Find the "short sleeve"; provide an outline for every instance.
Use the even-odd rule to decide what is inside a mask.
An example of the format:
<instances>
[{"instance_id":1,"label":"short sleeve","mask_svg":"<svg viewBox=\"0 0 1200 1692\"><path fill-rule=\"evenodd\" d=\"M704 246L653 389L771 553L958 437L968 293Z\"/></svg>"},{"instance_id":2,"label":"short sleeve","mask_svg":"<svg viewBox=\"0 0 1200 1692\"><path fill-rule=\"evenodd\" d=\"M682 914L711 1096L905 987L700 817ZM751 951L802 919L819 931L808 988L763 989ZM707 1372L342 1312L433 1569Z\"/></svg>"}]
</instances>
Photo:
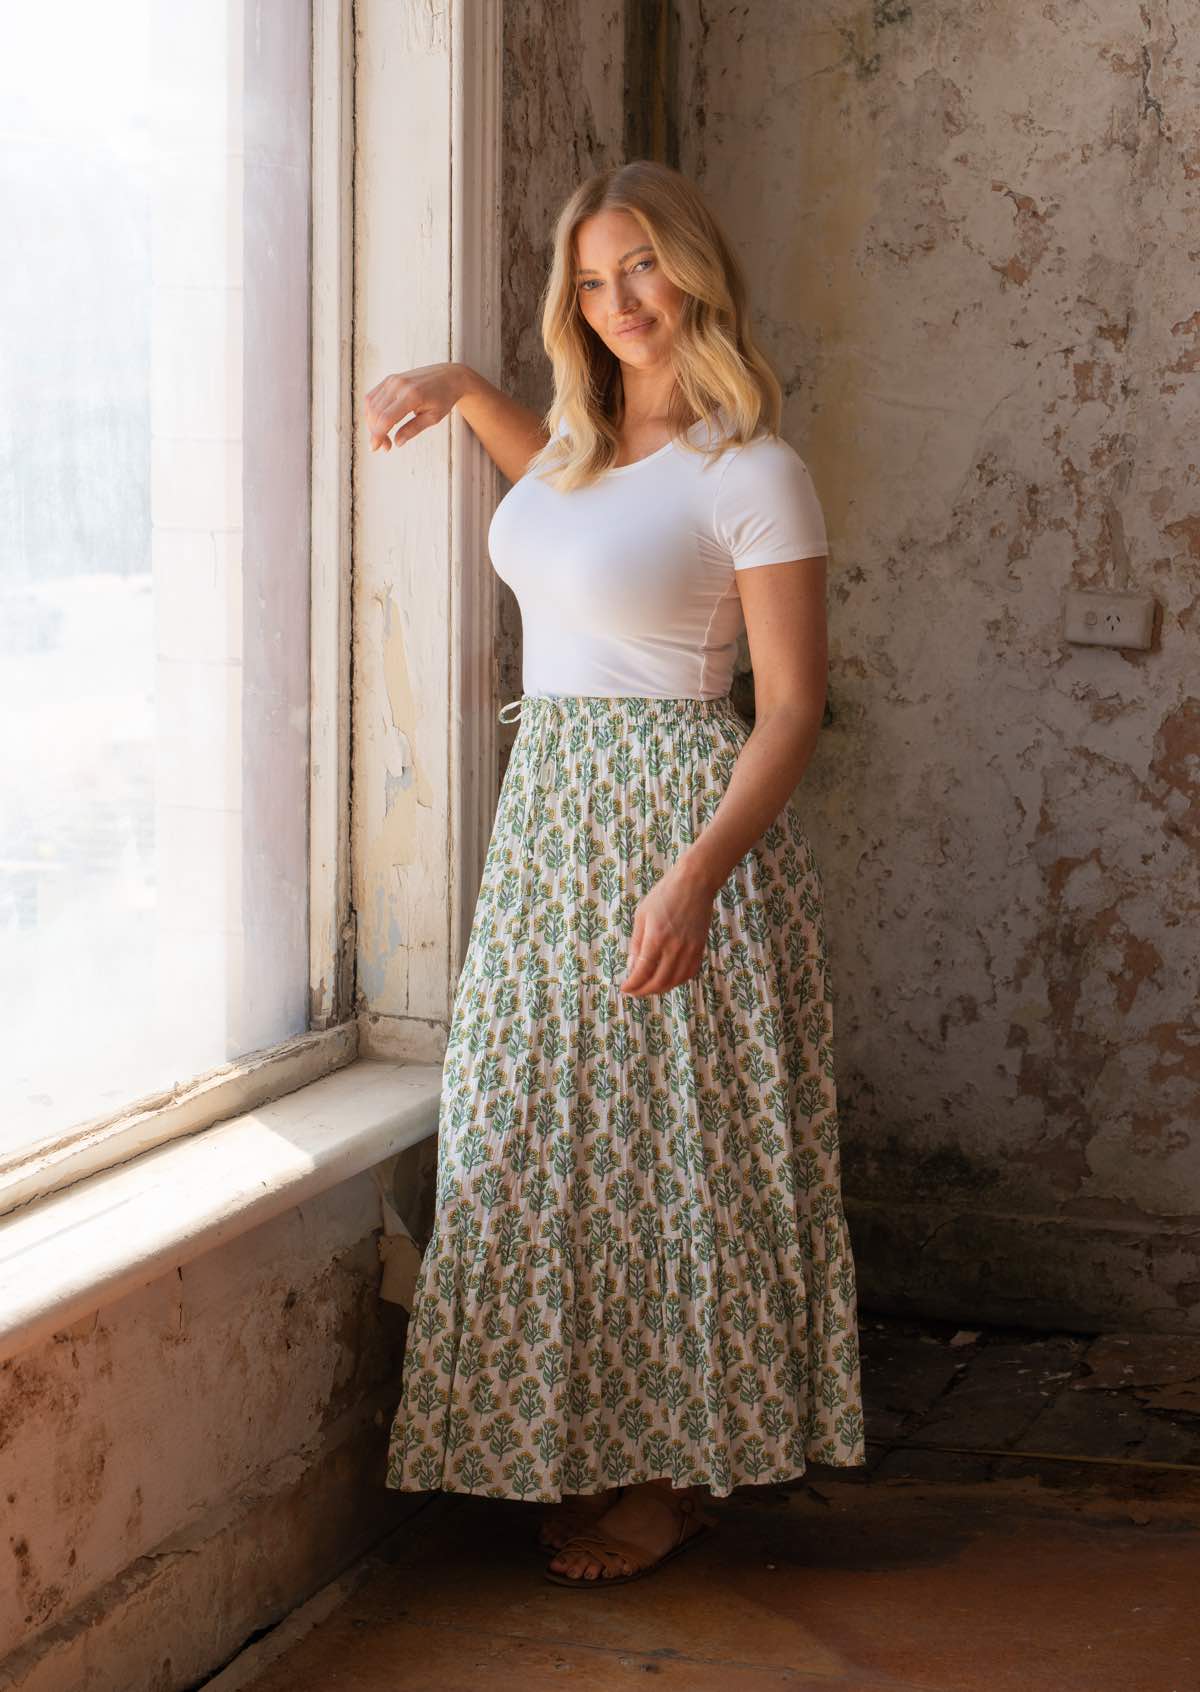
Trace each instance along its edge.
<instances>
[{"instance_id":1,"label":"short sleeve","mask_svg":"<svg viewBox=\"0 0 1200 1692\"><path fill-rule=\"evenodd\" d=\"M777 436L760 436L731 451L715 500L714 525L717 542L729 554L735 569L824 555L828 544L823 512L808 468L792 446Z\"/></svg>"}]
</instances>

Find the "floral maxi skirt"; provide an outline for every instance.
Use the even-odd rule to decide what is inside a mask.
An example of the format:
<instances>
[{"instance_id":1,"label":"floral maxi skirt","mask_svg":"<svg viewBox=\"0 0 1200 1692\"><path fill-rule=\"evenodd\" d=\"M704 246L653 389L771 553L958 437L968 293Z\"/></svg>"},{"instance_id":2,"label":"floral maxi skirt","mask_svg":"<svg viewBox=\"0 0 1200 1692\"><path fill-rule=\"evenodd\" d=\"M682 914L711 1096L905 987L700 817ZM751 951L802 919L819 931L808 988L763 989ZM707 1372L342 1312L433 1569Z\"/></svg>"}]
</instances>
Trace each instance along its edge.
<instances>
[{"instance_id":1,"label":"floral maxi skirt","mask_svg":"<svg viewBox=\"0 0 1200 1692\"><path fill-rule=\"evenodd\" d=\"M637 904L712 818L750 730L729 699L523 695L450 1024L441 1093L435 1227L421 1262L388 1452L386 1486L545 1501L661 1477L726 1496L738 1484L794 1479L810 1460L843 1467L865 1463L854 1265L841 1198L830 984L819 868L791 803L731 871L717 898L699 972L661 995L622 995Z\"/></svg>"}]
</instances>

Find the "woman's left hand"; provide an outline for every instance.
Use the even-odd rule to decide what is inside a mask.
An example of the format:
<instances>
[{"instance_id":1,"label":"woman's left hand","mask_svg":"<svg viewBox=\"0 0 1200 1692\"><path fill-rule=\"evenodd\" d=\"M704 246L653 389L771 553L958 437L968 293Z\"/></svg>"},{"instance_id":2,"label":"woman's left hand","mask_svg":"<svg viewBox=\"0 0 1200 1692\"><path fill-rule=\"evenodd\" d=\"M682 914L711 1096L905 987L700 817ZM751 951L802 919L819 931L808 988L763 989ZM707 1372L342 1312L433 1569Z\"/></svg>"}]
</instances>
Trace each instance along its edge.
<instances>
[{"instance_id":1,"label":"woman's left hand","mask_svg":"<svg viewBox=\"0 0 1200 1692\"><path fill-rule=\"evenodd\" d=\"M632 996L648 996L664 993L697 974L708 942L716 896L708 885L681 860L671 867L640 902L636 910L626 979L618 984L619 990Z\"/></svg>"}]
</instances>

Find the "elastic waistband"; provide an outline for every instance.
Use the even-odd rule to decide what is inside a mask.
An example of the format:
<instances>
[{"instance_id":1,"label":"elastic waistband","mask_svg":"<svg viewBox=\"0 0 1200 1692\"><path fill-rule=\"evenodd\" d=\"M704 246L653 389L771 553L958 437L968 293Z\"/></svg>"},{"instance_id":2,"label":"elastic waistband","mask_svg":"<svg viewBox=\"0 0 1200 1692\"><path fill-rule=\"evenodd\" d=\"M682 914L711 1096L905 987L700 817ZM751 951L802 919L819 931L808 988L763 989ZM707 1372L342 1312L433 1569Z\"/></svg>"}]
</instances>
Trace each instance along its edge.
<instances>
[{"instance_id":1,"label":"elastic waistband","mask_svg":"<svg viewBox=\"0 0 1200 1692\"><path fill-rule=\"evenodd\" d=\"M503 704L498 713L498 722L509 723L536 713L553 713L571 717L595 717L618 714L640 718L655 716L678 720L725 714L734 709L729 693L708 699L689 696L607 695L522 695ZM504 714L515 710L514 717Z\"/></svg>"}]
</instances>

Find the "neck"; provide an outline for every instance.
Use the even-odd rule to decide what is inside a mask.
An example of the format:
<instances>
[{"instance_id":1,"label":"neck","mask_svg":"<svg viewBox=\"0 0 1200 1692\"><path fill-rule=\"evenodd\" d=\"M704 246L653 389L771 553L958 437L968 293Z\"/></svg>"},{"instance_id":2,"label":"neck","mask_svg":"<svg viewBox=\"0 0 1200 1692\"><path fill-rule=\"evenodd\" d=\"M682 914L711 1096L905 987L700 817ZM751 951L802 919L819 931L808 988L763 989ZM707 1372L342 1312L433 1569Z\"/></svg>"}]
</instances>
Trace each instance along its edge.
<instances>
[{"instance_id":1,"label":"neck","mask_svg":"<svg viewBox=\"0 0 1200 1692\"><path fill-rule=\"evenodd\" d=\"M646 423L665 420L669 413L672 398L676 389L674 373L670 370L662 371L656 368L644 371L622 368L623 420L634 427Z\"/></svg>"}]
</instances>

